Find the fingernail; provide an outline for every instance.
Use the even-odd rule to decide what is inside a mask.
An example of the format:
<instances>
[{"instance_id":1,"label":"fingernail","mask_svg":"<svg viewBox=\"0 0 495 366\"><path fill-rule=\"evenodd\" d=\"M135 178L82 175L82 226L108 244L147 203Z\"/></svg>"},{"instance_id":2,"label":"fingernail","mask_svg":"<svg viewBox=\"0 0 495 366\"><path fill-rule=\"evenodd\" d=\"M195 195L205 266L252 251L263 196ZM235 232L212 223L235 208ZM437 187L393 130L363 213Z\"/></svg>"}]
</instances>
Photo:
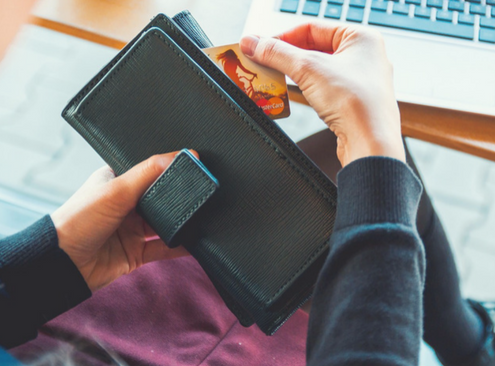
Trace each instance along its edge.
<instances>
[{"instance_id":1,"label":"fingernail","mask_svg":"<svg viewBox=\"0 0 495 366\"><path fill-rule=\"evenodd\" d=\"M241 39L240 46L242 51L246 56L251 57L254 55L255 51L260 39L258 36L251 35L247 35L249 36L246 36Z\"/></svg>"},{"instance_id":2,"label":"fingernail","mask_svg":"<svg viewBox=\"0 0 495 366\"><path fill-rule=\"evenodd\" d=\"M172 157L168 156L161 156L161 157L158 161L158 163L161 169L163 170L167 169L171 162L175 156L174 154Z\"/></svg>"},{"instance_id":3,"label":"fingernail","mask_svg":"<svg viewBox=\"0 0 495 366\"><path fill-rule=\"evenodd\" d=\"M192 149L188 149L198 160L199 158L199 154L196 150Z\"/></svg>"},{"instance_id":4,"label":"fingernail","mask_svg":"<svg viewBox=\"0 0 495 366\"><path fill-rule=\"evenodd\" d=\"M162 169L164 170L168 168L178 153L180 153L180 151L176 151L174 152L158 155L159 159L157 159L157 162Z\"/></svg>"}]
</instances>

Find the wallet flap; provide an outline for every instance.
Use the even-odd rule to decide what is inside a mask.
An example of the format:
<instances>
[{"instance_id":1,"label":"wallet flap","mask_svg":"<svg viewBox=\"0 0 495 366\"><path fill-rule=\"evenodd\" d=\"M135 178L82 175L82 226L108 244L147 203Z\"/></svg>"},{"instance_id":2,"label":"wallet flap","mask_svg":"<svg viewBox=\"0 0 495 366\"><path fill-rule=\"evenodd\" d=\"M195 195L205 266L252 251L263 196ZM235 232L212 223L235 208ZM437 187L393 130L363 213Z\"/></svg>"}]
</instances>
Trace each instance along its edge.
<instances>
[{"instance_id":1,"label":"wallet flap","mask_svg":"<svg viewBox=\"0 0 495 366\"><path fill-rule=\"evenodd\" d=\"M172 163L147 191L140 200L137 207L137 211L169 247L177 247L181 243L173 243L173 237L187 221L212 195L219 186L217 180L193 154L184 149L175 158Z\"/></svg>"}]
</instances>

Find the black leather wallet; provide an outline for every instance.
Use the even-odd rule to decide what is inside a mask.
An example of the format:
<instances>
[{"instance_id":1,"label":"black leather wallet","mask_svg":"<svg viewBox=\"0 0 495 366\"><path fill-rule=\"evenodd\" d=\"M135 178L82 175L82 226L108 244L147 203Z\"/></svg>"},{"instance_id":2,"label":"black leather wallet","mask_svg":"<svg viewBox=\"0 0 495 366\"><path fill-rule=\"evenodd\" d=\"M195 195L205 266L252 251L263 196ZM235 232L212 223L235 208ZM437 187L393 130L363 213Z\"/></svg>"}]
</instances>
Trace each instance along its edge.
<instances>
[{"instance_id":1,"label":"black leather wallet","mask_svg":"<svg viewBox=\"0 0 495 366\"><path fill-rule=\"evenodd\" d=\"M170 247L181 244L197 259L230 309L245 327L255 323L267 334L272 334L310 297L319 271L325 259L334 222L336 206L336 187L271 119L213 63L178 25L179 24L160 13L107 65L73 98L63 112L63 116L93 147L112 168L119 175L152 155L189 148L199 152L201 163L186 151L179 154L171 166L146 193L138 205L138 211Z\"/></svg>"}]
</instances>

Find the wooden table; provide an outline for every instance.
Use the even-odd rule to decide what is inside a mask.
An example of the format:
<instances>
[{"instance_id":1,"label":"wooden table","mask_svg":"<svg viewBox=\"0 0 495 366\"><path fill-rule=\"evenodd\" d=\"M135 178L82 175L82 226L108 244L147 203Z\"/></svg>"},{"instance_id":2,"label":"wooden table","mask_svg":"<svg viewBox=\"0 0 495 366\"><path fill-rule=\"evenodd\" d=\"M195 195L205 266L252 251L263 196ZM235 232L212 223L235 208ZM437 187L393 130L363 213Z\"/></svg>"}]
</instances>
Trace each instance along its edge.
<instances>
[{"instance_id":1,"label":"wooden table","mask_svg":"<svg viewBox=\"0 0 495 366\"><path fill-rule=\"evenodd\" d=\"M158 13L174 14L184 9L189 9L198 19L215 44L222 44L222 34L228 34L232 40L232 32L240 34L249 6L250 0L217 0L214 6L222 6L222 23L218 24L214 14L218 15L211 5L211 1L199 0L40 0L34 10L31 23L118 49L122 47L149 22L152 17ZM427 141L495 161L495 117L399 102L403 135ZM308 104L296 86L290 89L291 100Z\"/></svg>"}]
</instances>

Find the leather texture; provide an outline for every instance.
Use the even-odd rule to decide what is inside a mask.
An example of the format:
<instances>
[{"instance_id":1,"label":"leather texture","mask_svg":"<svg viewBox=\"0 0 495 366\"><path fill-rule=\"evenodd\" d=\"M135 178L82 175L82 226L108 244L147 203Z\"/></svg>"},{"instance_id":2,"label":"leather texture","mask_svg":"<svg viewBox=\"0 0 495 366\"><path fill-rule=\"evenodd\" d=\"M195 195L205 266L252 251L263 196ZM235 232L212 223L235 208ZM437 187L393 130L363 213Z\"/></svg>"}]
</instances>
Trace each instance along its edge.
<instances>
[{"instance_id":1,"label":"leather texture","mask_svg":"<svg viewBox=\"0 0 495 366\"><path fill-rule=\"evenodd\" d=\"M311 295L317 276L326 256L335 218L336 202L336 187L271 119L208 58L174 22L161 13L96 76L74 97L63 112L63 116L95 149L117 174L121 174L151 155L188 148L198 151L202 161L222 185L177 233L173 240L182 244L197 259L231 310L245 326L255 323L267 334L273 334Z\"/></svg>"},{"instance_id":2,"label":"leather texture","mask_svg":"<svg viewBox=\"0 0 495 366\"><path fill-rule=\"evenodd\" d=\"M185 10L175 15L172 19L196 45L200 48L208 48L214 46L206 34L197 22L196 20L188 10Z\"/></svg>"},{"instance_id":3,"label":"leather texture","mask_svg":"<svg viewBox=\"0 0 495 366\"><path fill-rule=\"evenodd\" d=\"M169 247L176 247L181 244L173 241L173 237L180 229L219 187L218 182L204 166L187 150L182 150L167 169L146 192L140 200L137 206L137 211Z\"/></svg>"}]
</instances>

